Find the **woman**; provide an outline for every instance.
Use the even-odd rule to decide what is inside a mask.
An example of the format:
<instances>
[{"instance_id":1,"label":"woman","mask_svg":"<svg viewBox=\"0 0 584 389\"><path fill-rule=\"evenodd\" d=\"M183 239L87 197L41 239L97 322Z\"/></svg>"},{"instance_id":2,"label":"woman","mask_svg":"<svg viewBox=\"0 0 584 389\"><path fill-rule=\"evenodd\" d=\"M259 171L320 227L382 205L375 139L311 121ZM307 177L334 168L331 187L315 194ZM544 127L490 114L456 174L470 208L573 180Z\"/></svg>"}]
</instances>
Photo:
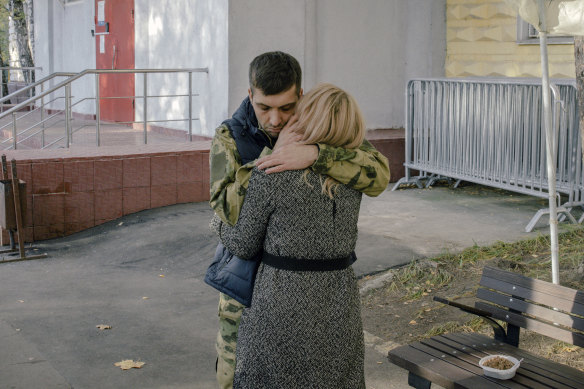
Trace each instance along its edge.
<instances>
[{"instance_id":1,"label":"woman","mask_svg":"<svg viewBox=\"0 0 584 389\"><path fill-rule=\"evenodd\" d=\"M233 253L243 258L251 258L263 250L262 262L257 272L251 307L244 310L240 323L236 353L234 388L364 388L364 347L357 281L351 266L354 258L361 193L333 180L309 171L290 171L268 175L256 168L252 174L239 220L232 228L215 217L211 225L225 246ZM360 111L354 99L341 89L329 84L320 84L302 98L297 108L298 120L296 127L303 143L312 144L323 143L352 149L358 147L364 139L365 125Z\"/></svg>"}]
</instances>

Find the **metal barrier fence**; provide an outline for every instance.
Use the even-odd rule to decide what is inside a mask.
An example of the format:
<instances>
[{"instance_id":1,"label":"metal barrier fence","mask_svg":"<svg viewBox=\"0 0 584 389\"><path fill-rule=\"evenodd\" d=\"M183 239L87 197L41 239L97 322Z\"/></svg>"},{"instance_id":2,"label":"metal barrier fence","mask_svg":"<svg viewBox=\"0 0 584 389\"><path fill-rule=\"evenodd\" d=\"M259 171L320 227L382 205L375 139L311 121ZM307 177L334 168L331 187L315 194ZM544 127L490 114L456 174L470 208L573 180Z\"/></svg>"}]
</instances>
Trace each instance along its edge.
<instances>
[{"instance_id":1,"label":"metal barrier fence","mask_svg":"<svg viewBox=\"0 0 584 389\"><path fill-rule=\"evenodd\" d=\"M548 197L548 189L546 165L545 130L541 122L541 81L528 79L446 79L415 79L408 82L406 94L406 125L405 176L395 184L393 191L405 184L416 184L419 188L431 186L438 179L447 178L456 180L455 188L461 180L544 198ZM567 200L557 210L576 223L570 212L574 207L584 208L584 196L582 160L582 145L579 132L575 82L570 80L556 81L552 88L554 107L553 122L555 134L557 192L564 195ZM539 218L548 211L541 209L525 228L530 232ZM418 170L420 175L412 176L411 170Z\"/></svg>"}]
</instances>

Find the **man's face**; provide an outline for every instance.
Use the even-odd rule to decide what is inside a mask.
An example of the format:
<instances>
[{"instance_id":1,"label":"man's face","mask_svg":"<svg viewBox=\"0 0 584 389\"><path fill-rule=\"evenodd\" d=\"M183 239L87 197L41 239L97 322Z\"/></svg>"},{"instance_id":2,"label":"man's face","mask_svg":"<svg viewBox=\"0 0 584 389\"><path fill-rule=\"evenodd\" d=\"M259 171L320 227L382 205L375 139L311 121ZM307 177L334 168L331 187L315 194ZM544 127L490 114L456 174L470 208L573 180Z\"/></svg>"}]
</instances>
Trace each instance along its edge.
<instances>
[{"instance_id":1,"label":"man's face","mask_svg":"<svg viewBox=\"0 0 584 389\"><path fill-rule=\"evenodd\" d=\"M277 138L280 132L294 113L300 96L303 93L301 88L299 96L296 92L296 87L293 86L289 89L276 95L264 95L260 89L255 89L252 95L251 88L248 91L260 128L264 129L272 138Z\"/></svg>"}]
</instances>

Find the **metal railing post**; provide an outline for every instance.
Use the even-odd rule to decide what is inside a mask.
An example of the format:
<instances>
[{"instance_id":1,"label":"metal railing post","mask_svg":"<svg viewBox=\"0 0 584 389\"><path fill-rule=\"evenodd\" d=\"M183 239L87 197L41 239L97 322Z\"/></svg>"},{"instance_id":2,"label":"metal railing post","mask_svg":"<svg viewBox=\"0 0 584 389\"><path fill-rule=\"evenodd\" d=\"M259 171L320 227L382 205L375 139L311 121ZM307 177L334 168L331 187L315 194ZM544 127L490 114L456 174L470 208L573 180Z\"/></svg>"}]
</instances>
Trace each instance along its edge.
<instances>
[{"instance_id":1,"label":"metal railing post","mask_svg":"<svg viewBox=\"0 0 584 389\"><path fill-rule=\"evenodd\" d=\"M95 77L95 83L96 97L95 101L96 107L95 115L96 119L96 144L99 148L100 144L100 88L100 74L96 72Z\"/></svg>"},{"instance_id":2,"label":"metal railing post","mask_svg":"<svg viewBox=\"0 0 584 389\"><path fill-rule=\"evenodd\" d=\"M41 117L41 148L45 148L45 132L44 111L44 95L41 99L40 113ZM41 84L41 95L44 91L44 84Z\"/></svg>"},{"instance_id":3,"label":"metal railing post","mask_svg":"<svg viewBox=\"0 0 584 389\"><path fill-rule=\"evenodd\" d=\"M188 138L191 143L192 141L192 72L189 72L188 75L188 110L189 115L188 116L189 121L188 122Z\"/></svg>"},{"instance_id":4,"label":"metal railing post","mask_svg":"<svg viewBox=\"0 0 584 389\"><path fill-rule=\"evenodd\" d=\"M25 86L28 86L32 84L33 83L32 78L33 71L34 70L30 69L28 71L28 80L25 79ZM33 98L33 90L31 89L29 89L28 94L28 95L29 100L32 96Z\"/></svg>"},{"instance_id":5,"label":"metal railing post","mask_svg":"<svg viewBox=\"0 0 584 389\"><path fill-rule=\"evenodd\" d=\"M8 119L11 114L13 122L20 120L22 125L22 121L27 114L15 118L13 114L32 103L36 110L38 101L40 101L41 119L32 126L21 131L13 140L16 144L24 142L29 138L41 136L42 148L50 147L54 144L59 143L66 137L65 147L70 148L74 141L74 135L76 131L74 117L73 108L86 100L91 100L91 97L79 97L79 101L73 102L72 87L72 82L89 74L95 74L96 126L96 145L101 146L101 99L99 86L101 79L101 73L143 73L143 83L144 87L143 96L137 96L144 98L144 116L142 120L123 121L119 123L134 125L142 122L144 127L143 142L148 145L148 123L165 122L183 122L188 119L188 141L193 141L194 135L193 120L197 120L193 105L194 96L199 96L194 89L193 73L202 72L209 73L207 68L192 68L190 69L147 69L125 70L97 70L87 69L77 74L67 73L55 73L26 87L26 91L35 89L29 94L33 96L0 113L0 118ZM150 98L184 98L185 94L180 92L149 95L148 73L188 73L188 118L183 117L176 119L168 116L161 118L164 120L155 120L149 112L148 105ZM56 116L62 117L63 113L66 118L60 123L64 123L64 133L53 140L46 134L50 129L46 122ZM53 101L65 100L64 107L53 114L44 111L48 105L52 107ZM66 76L70 78L55 85L51 85L52 79L57 76ZM0 98L0 102L12 98L13 94ZM123 99L128 97L122 96L115 96L111 99ZM10 144L11 140L7 138L1 144ZM43 87L46 81L50 81L49 88ZM35 74L26 70L26 74L31 77ZM9 128L11 124L9 120L4 126ZM64 96L60 95L64 89ZM49 100L45 97L49 95ZM86 126L82 125L79 129Z\"/></svg>"},{"instance_id":6,"label":"metal railing post","mask_svg":"<svg viewBox=\"0 0 584 389\"><path fill-rule=\"evenodd\" d=\"M16 114L14 111L12 114L13 130L12 128L13 142L13 147L15 151L17 148L17 129L16 118Z\"/></svg>"},{"instance_id":7,"label":"metal railing post","mask_svg":"<svg viewBox=\"0 0 584 389\"><path fill-rule=\"evenodd\" d=\"M70 109L71 110L70 100L71 96L71 85L69 82L65 87L65 114L66 136L66 148L69 148L72 139L71 135Z\"/></svg>"},{"instance_id":8,"label":"metal railing post","mask_svg":"<svg viewBox=\"0 0 584 389\"><path fill-rule=\"evenodd\" d=\"M147 144L147 74L145 71L143 79L144 78L143 82L144 86L143 109L144 113L143 112L144 138L144 144Z\"/></svg>"}]
</instances>

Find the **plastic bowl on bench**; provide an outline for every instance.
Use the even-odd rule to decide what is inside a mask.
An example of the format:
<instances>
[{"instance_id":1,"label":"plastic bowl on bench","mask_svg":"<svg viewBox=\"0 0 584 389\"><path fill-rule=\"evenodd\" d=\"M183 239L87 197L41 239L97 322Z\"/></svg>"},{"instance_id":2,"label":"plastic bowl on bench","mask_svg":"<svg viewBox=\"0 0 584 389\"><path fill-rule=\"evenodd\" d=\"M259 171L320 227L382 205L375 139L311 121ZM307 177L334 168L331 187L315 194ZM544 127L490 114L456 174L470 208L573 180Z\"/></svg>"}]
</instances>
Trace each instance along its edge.
<instances>
[{"instance_id":1,"label":"plastic bowl on bench","mask_svg":"<svg viewBox=\"0 0 584 389\"><path fill-rule=\"evenodd\" d=\"M490 355L480 359L479 366L482 367L485 376L504 380L513 378L517 370L520 365L520 361L513 357L505 355ZM514 365L510 369L502 370L485 366L485 362L496 357L501 357L506 359Z\"/></svg>"}]
</instances>

